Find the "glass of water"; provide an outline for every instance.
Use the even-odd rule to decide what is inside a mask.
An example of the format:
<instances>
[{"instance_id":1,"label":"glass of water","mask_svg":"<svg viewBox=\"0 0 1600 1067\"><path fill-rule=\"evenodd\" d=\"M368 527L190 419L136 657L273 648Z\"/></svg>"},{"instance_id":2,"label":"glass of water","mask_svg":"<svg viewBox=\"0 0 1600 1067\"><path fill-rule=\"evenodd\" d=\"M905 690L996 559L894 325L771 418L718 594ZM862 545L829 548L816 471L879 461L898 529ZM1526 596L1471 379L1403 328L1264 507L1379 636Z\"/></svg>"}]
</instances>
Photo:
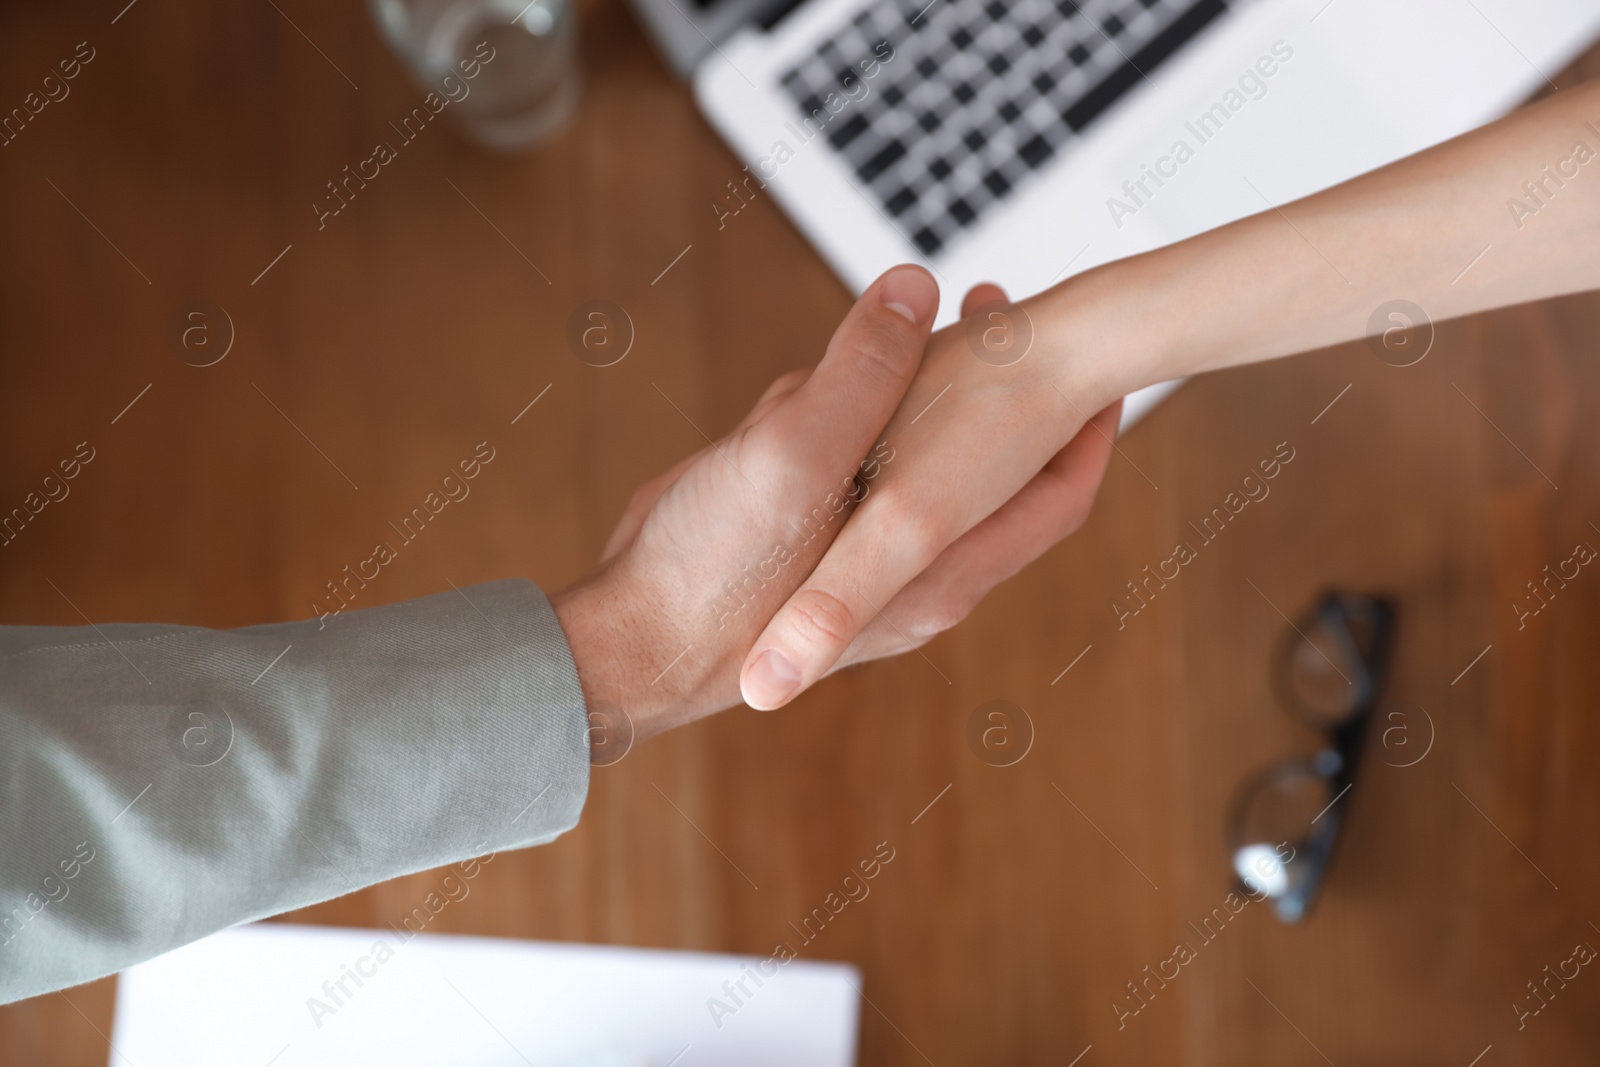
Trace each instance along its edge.
<instances>
[{"instance_id":1,"label":"glass of water","mask_svg":"<svg viewBox=\"0 0 1600 1067\"><path fill-rule=\"evenodd\" d=\"M375 20L392 49L407 65L419 86L438 95L465 134L487 147L509 151L530 146L555 133L571 115L581 92L581 70L577 53L576 18L570 0L368 0Z\"/></svg>"}]
</instances>

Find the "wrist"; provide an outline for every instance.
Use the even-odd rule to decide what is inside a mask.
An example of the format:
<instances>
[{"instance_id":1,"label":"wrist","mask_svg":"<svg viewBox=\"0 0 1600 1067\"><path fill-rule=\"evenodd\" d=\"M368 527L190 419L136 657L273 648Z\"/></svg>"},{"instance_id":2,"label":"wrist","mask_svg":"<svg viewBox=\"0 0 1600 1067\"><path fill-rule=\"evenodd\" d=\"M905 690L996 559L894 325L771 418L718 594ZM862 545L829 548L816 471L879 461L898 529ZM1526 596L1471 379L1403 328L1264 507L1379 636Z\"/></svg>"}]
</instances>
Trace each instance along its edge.
<instances>
[{"instance_id":1,"label":"wrist","mask_svg":"<svg viewBox=\"0 0 1600 1067\"><path fill-rule=\"evenodd\" d=\"M1178 347L1171 335L1161 278L1146 268L1146 256L1105 264L1075 276L1023 302L1035 329L1035 343L1055 370L1058 387L1090 414L1137 390L1185 374L1177 365Z\"/></svg>"},{"instance_id":2,"label":"wrist","mask_svg":"<svg viewBox=\"0 0 1600 1067\"><path fill-rule=\"evenodd\" d=\"M639 742L666 729L676 720L670 690L654 688L646 675L648 654L641 646L639 615L610 583L608 570L582 579L550 596L551 605L565 634L579 680L589 721L592 759L598 763L613 762L622 755L610 749Z\"/></svg>"}]
</instances>

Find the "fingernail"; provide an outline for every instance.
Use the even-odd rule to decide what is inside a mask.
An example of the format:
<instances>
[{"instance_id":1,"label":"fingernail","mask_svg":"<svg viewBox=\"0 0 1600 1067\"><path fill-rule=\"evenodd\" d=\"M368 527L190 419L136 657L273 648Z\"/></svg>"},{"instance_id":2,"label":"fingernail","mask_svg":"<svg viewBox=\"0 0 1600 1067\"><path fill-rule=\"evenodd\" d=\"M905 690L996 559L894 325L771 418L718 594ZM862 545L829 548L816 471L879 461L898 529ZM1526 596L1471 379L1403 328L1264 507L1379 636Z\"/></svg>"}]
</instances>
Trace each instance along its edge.
<instances>
[{"instance_id":1,"label":"fingernail","mask_svg":"<svg viewBox=\"0 0 1600 1067\"><path fill-rule=\"evenodd\" d=\"M880 292L883 304L916 325L924 324L933 318L938 306L938 287L932 277L922 270L905 266L890 273L884 279Z\"/></svg>"},{"instance_id":2,"label":"fingernail","mask_svg":"<svg viewBox=\"0 0 1600 1067\"><path fill-rule=\"evenodd\" d=\"M746 703L758 710L771 710L781 705L795 693L801 680L799 671L784 655L776 650L768 650L759 657L746 674L742 688Z\"/></svg>"}]
</instances>

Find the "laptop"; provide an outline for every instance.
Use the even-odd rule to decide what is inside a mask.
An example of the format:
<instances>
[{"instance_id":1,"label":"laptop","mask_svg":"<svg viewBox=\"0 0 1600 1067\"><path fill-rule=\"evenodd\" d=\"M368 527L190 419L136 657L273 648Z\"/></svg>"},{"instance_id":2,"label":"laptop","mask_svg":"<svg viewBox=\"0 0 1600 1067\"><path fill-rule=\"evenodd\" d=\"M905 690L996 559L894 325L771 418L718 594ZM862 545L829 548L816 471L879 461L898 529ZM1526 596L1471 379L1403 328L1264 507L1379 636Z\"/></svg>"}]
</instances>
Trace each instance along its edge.
<instances>
[{"instance_id":1,"label":"laptop","mask_svg":"<svg viewBox=\"0 0 1600 1067\"><path fill-rule=\"evenodd\" d=\"M706 197L720 230L735 226L745 205L772 196L854 293L896 262L921 262L941 286L940 326L956 319L963 292L980 281L997 281L1017 300L1098 264L1155 248L1327 187L1480 125L1521 103L1600 35L1600 5L1589 0L715 0L630 0L673 68L691 78L700 108L747 166ZM1125 407L1124 426L1139 417L1172 386L1135 393Z\"/></svg>"}]
</instances>

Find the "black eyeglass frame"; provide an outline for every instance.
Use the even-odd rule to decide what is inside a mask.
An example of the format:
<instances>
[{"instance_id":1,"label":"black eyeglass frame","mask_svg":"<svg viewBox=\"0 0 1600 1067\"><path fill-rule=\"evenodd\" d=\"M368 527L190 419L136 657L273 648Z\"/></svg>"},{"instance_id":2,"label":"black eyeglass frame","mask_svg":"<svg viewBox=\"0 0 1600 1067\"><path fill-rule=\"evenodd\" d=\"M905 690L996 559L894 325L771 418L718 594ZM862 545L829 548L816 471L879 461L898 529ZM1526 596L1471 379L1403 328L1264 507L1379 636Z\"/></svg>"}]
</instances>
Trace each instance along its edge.
<instances>
[{"instance_id":1,"label":"black eyeglass frame","mask_svg":"<svg viewBox=\"0 0 1600 1067\"><path fill-rule=\"evenodd\" d=\"M1270 895L1279 918L1287 923L1305 921L1326 874L1342 820L1338 802L1355 782L1371 720L1388 677L1397 611L1393 602L1385 597L1328 592L1285 634L1272 662L1272 685L1279 707L1320 733L1324 743L1313 757L1280 760L1252 774L1239 787L1229 808L1226 833L1230 859L1251 842L1245 840L1245 823L1251 802L1276 781L1307 774L1325 780L1331 801L1318 816L1291 858L1306 873L1281 894ZM1359 676L1348 679L1357 689L1348 709L1338 718L1305 705L1291 683L1293 658L1307 631L1318 627L1346 642L1347 663L1360 664ZM1261 890L1251 886L1235 871L1240 887L1255 895ZM1350 624L1357 623L1367 632L1363 641Z\"/></svg>"}]
</instances>

